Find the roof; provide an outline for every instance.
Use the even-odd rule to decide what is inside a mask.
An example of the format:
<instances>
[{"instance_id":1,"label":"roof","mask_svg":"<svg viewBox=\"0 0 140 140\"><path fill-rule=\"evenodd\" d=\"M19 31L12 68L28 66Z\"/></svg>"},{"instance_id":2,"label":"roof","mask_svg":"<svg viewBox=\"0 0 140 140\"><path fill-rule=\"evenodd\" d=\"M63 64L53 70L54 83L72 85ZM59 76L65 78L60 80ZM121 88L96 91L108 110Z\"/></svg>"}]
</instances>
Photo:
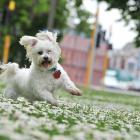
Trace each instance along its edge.
<instances>
[{"instance_id":1,"label":"roof","mask_svg":"<svg viewBox=\"0 0 140 140\"><path fill-rule=\"evenodd\" d=\"M63 39L60 44L61 48L76 49L74 50L83 51L88 51L88 50L90 46L90 39L88 38L83 38L85 37L70 34L66 34L63 38Z\"/></svg>"}]
</instances>

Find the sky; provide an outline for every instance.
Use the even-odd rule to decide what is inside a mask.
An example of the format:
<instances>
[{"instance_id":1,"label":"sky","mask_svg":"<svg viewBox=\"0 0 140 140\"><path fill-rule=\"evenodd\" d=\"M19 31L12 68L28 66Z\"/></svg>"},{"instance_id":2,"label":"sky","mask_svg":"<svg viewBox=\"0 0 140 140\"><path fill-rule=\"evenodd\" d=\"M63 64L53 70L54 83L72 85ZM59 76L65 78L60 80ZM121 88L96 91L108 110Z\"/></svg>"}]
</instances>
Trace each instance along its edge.
<instances>
[{"instance_id":1,"label":"sky","mask_svg":"<svg viewBox=\"0 0 140 140\"><path fill-rule=\"evenodd\" d=\"M121 15L119 11L120 10L114 9L110 11L106 11L107 5L107 3L103 2L98 6L100 7L99 18L99 23L102 25L103 29L109 32L111 26L112 26L112 30L111 43L113 44L113 48L116 49L120 49L124 47L125 45L126 44L133 41L136 34L134 31L130 31L130 28L134 26L133 22L130 23L130 25L126 26L124 21L116 21L121 18ZM97 5L96 1L94 0L83 0L85 9L86 9L92 13L94 14L96 13Z\"/></svg>"}]
</instances>

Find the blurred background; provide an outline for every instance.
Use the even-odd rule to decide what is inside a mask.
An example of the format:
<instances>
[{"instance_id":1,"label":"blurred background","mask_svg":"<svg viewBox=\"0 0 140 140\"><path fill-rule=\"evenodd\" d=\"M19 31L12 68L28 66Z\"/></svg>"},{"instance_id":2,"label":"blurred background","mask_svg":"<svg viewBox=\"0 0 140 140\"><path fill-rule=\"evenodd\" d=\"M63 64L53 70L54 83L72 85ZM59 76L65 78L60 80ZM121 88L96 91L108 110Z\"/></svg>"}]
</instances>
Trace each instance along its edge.
<instances>
[{"instance_id":1,"label":"blurred background","mask_svg":"<svg viewBox=\"0 0 140 140\"><path fill-rule=\"evenodd\" d=\"M62 50L62 54L61 63L70 76L73 81L80 85L97 88L101 88L117 90L122 90L129 91L127 90L140 91L140 20L140 0L67 0L18 0L0 0L0 61L6 63L11 62L15 62L19 63L21 67L29 66L29 62L26 58L26 53L23 47L19 46L19 40L22 35L30 35L34 36L39 30L49 30L58 33L58 41Z\"/></svg>"}]
</instances>

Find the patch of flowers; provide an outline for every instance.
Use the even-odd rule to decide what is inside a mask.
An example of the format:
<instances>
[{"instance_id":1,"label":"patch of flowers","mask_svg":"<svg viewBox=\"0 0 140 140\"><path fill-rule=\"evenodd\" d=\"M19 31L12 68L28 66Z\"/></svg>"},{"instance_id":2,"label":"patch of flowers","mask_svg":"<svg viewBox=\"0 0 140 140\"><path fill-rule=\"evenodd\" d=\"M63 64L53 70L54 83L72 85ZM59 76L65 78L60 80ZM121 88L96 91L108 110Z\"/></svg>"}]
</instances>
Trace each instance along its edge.
<instances>
[{"instance_id":1,"label":"patch of flowers","mask_svg":"<svg viewBox=\"0 0 140 140\"><path fill-rule=\"evenodd\" d=\"M17 140L62 140L104 140L120 140L124 139L129 140L135 139L140 139L140 110L138 110L137 106L123 102L113 102L107 100L106 101L107 97L103 100L100 99L105 97L101 96L95 95L96 97L93 101L91 97L95 94L87 96L85 100L84 97L79 98L75 98L68 96L62 97L60 98L64 100L59 101L60 106L58 107L52 106L46 102L42 102L37 101L32 103L29 102L25 99L20 97L15 101L8 99L4 98L0 93L0 140L8 140L12 139Z\"/></svg>"}]
</instances>

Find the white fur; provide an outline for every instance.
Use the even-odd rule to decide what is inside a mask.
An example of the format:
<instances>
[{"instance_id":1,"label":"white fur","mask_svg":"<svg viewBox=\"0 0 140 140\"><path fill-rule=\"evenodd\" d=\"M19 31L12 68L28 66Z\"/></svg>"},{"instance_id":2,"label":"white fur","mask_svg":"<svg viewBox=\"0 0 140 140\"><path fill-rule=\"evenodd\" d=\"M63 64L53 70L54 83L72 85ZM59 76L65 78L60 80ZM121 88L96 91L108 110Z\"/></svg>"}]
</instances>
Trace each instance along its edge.
<instances>
[{"instance_id":1,"label":"white fur","mask_svg":"<svg viewBox=\"0 0 140 140\"><path fill-rule=\"evenodd\" d=\"M61 52L61 51L56 41L56 34L46 31L48 32L41 32L36 35L36 37L28 36L23 36L20 40L20 44L24 46L27 52L27 56L30 60L31 61L31 65L29 69L25 68L20 69L17 63L10 63L2 65L0 65L0 79L2 79L6 84L5 95L6 97L15 99L19 96L21 96L25 97L31 101L38 100L43 100L47 101L53 105L57 105L58 104L56 99L54 96L54 91L60 87L64 88L65 90L74 95L81 95L81 92L70 79L65 71L62 67L58 62ZM52 67L57 67L57 70L60 70L61 72L60 78L56 79L53 77L53 73L48 70ZM47 65L43 65L42 62L44 62L44 57L47 57L51 62L50 66L47 60ZM42 54L38 54L41 50Z\"/></svg>"}]
</instances>

